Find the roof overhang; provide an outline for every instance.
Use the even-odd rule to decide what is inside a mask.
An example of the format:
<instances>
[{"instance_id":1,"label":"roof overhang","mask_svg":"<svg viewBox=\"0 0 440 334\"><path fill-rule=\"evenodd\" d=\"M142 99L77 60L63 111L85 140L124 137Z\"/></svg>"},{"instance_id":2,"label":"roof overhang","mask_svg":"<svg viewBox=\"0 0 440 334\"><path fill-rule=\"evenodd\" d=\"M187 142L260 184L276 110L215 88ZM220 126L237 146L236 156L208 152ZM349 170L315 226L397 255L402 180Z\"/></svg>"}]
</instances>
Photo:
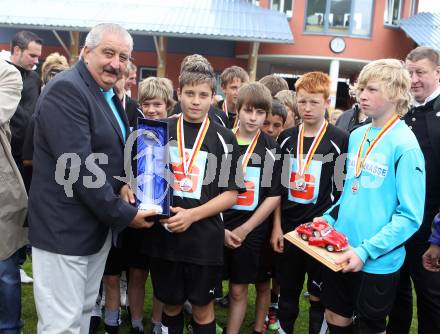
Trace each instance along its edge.
<instances>
[{"instance_id":1,"label":"roof overhang","mask_svg":"<svg viewBox=\"0 0 440 334\"><path fill-rule=\"evenodd\" d=\"M133 34L139 35L198 38L254 42L279 43L293 43L293 37L286 16L282 13L253 5L244 0L126 0L122 1L110 0L18 0L9 2L0 15L0 26L27 29L61 30L68 31L88 31L98 23L111 22L120 24Z\"/></svg>"},{"instance_id":2,"label":"roof overhang","mask_svg":"<svg viewBox=\"0 0 440 334\"><path fill-rule=\"evenodd\" d=\"M421 46L428 46L438 50L440 49L440 13L428 13L425 12L400 20L400 28L416 43Z\"/></svg>"}]
</instances>

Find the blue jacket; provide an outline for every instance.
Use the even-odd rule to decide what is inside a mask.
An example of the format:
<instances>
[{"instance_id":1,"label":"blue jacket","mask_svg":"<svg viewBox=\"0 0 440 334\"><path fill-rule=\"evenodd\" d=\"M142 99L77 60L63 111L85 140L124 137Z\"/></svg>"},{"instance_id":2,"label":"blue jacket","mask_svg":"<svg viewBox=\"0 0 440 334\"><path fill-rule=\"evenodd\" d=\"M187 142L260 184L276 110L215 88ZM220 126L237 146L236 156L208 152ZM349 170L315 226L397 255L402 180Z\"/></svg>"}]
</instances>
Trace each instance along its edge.
<instances>
[{"instance_id":1,"label":"blue jacket","mask_svg":"<svg viewBox=\"0 0 440 334\"><path fill-rule=\"evenodd\" d=\"M435 217L432 226L432 233L429 239L429 242L438 246L440 246L440 211Z\"/></svg>"},{"instance_id":2,"label":"blue jacket","mask_svg":"<svg viewBox=\"0 0 440 334\"><path fill-rule=\"evenodd\" d=\"M416 138L406 124L401 121L388 132L371 152L360 177L357 181L355 177L356 154L363 136L370 125L363 126L352 132L349 139L348 158L346 163L347 171L343 192L338 202L324 214L324 218L339 231L345 234L354 250L364 263L363 271L376 274L385 274L397 271L403 263L405 256L404 242L418 230L423 218L425 194L425 175L424 158ZM364 153L369 144L377 135L380 129L372 128L365 143Z\"/></svg>"}]
</instances>

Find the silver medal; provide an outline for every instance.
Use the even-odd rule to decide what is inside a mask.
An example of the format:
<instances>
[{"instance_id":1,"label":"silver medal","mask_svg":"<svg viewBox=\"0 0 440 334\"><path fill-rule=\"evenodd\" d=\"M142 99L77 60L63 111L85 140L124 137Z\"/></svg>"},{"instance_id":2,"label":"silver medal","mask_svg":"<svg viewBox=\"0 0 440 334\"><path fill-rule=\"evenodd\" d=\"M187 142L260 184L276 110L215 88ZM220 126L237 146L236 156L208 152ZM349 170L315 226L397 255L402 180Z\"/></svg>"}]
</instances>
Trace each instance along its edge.
<instances>
[{"instance_id":1,"label":"silver medal","mask_svg":"<svg viewBox=\"0 0 440 334\"><path fill-rule=\"evenodd\" d=\"M357 179L354 179L352 184L351 189L354 195L355 194L358 192L358 191L360 187L359 179L355 178Z\"/></svg>"},{"instance_id":2,"label":"silver medal","mask_svg":"<svg viewBox=\"0 0 440 334\"><path fill-rule=\"evenodd\" d=\"M191 191L193 184L193 183L190 178L186 177L179 181L179 184L181 191L186 192L187 192Z\"/></svg>"}]
</instances>

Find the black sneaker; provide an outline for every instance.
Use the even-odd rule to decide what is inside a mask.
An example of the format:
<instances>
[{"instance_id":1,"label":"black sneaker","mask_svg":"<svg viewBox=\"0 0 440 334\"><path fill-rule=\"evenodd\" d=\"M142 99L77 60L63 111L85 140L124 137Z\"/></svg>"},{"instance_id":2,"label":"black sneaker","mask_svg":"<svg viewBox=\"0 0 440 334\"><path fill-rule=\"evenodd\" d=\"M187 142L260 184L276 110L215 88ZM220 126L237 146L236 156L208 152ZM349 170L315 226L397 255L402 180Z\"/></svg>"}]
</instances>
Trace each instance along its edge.
<instances>
[{"instance_id":1,"label":"black sneaker","mask_svg":"<svg viewBox=\"0 0 440 334\"><path fill-rule=\"evenodd\" d=\"M130 329L129 334L143 334L144 332L144 331L136 327L137 328L131 328L131 331Z\"/></svg>"},{"instance_id":2,"label":"black sneaker","mask_svg":"<svg viewBox=\"0 0 440 334\"><path fill-rule=\"evenodd\" d=\"M119 328L119 326L110 326L106 324L105 325L104 327L105 329L104 333L107 334L118 334Z\"/></svg>"},{"instance_id":3,"label":"black sneaker","mask_svg":"<svg viewBox=\"0 0 440 334\"><path fill-rule=\"evenodd\" d=\"M101 321L101 317L97 316L92 316L90 321L89 334L96 334L100 326Z\"/></svg>"}]
</instances>

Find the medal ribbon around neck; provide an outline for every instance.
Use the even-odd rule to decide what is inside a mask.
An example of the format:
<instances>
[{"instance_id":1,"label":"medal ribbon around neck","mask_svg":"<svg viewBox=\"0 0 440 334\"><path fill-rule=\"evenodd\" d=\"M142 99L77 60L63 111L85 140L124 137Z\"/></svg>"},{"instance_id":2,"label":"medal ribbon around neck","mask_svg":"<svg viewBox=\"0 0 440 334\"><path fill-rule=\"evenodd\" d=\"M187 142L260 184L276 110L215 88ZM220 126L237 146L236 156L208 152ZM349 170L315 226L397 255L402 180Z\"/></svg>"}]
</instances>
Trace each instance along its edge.
<instances>
[{"instance_id":1,"label":"medal ribbon around neck","mask_svg":"<svg viewBox=\"0 0 440 334\"><path fill-rule=\"evenodd\" d=\"M190 174L195 161L196 157L199 152L204 139L208 130L210 122L208 116L206 116L199 130L191 152L186 160L185 153L184 127L183 124L183 115L181 115L178 120L177 125L177 141L179 157L181 162L182 162L184 171L184 175L187 176Z\"/></svg>"},{"instance_id":2,"label":"medal ribbon around neck","mask_svg":"<svg viewBox=\"0 0 440 334\"><path fill-rule=\"evenodd\" d=\"M367 129L364 135L357 153L356 168L355 173L355 177L359 177L362 171L364 165L367 158L374 148L379 142L398 122L400 120L398 115L394 115L383 127L380 131L376 137L371 143L366 152L364 157L362 157L363 149L364 144L370 131L372 126Z\"/></svg>"},{"instance_id":3,"label":"medal ribbon around neck","mask_svg":"<svg viewBox=\"0 0 440 334\"><path fill-rule=\"evenodd\" d=\"M225 98L223 105L222 104L222 109L226 114L226 115L229 120L229 115L228 111L227 102ZM239 124L238 115L238 113L235 113L235 118L234 123L232 129L234 129L238 128Z\"/></svg>"},{"instance_id":4,"label":"medal ribbon around neck","mask_svg":"<svg viewBox=\"0 0 440 334\"><path fill-rule=\"evenodd\" d=\"M258 131L254 136L251 142L245 152L244 158L242 162L242 165L243 173L245 173L246 169L247 166L251 156L257 144L261 131L262 130L258 130ZM238 128L237 128L234 130L233 131L237 138L238 134Z\"/></svg>"},{"instance_id":5,"label":"medal ribbon around neck","mask_svg":"<svg viewBox=\"0 0 440 334\"><path fill-rule=\"evenodd\" d=\"M303 164L303 154L304 132L304 126L302 123L299 127L298 135L297 152L297 163L298 165L297 174L302 177L308 169L313 157L315 152L321 141L323 137L326 132L328 126L328 122L324 121L317 133L307 154L305 158L305 164Z\"/></svg>"}]
</instances>

